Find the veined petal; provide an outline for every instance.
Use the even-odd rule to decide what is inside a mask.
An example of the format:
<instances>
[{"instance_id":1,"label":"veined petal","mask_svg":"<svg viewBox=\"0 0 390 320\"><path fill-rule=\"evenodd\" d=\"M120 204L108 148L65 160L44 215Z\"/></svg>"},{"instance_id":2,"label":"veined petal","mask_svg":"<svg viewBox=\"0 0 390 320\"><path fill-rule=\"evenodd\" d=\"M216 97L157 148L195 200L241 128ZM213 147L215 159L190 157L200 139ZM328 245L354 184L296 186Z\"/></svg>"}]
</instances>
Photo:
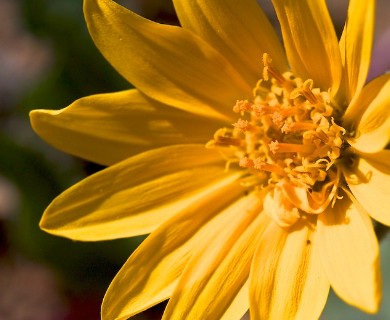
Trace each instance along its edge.
<instances>
[{"instance_id":1,"label":"veined petal","mask_svg":"<svg viewBox=\"0 0 390 320\"><path fill-rule=\"evenodd\" d=\"M238 97L247 95L251 93L251 89L223 56L201 39L187 30L178 27L159 24L148 20L141 17L110 0L84 0L84 11L89 31L96 45L109 62L131 83L141 91L157 101L194 113L216 118L226 119L232 113L231 108Z\"/></svg>"},{"instance_id":2,"label":"veined petal","mask_svg":"<svg viewBox=\"0 0 390 320\"><path fill-rule=\"evenodd\" d=\"M360 154L356 167L352 170L345 169L345 177L350 189L357 200L370 215L374 219L386 225L390 226L390 192L389 188L390 184L390 150L384 150L374 154Z\"/></svg>"},{"instance_id":3,"label":"veined petal","mask_svg":"<svg viewBox=\"0 0 390 320\"><path fill-rule=\"evenodd\" d=\"M248 294L249 290L249 280L247 280L243 286L241 288L234 299L221 317L220 320L241 320L246 313L248 312L249 308L249 298Z\"/></svg>"},{"instance_id":4,"label":"veined petal","mask_svg":"<svg viewBox=\"0 0 390 320\"><path fill-rule=\"evenodd\" d=\"M152 150L138 155L118 163L91 176L76 184L57 197L47 208L40 223L41 228L50 233L78 240L90 241L126 237L149 233L178 212L203 196L201 191L208 192L214 182L226 179L233 182L239 173L232 171L224 173L224 165L219 154L214 150L209 150L199 145L185 145L168 147Z\"/></svg>"},{"instance_id":5,"label":"veined petal","mask_svg":"<svg viewBox=\"0 0 390 320\"><path fill-rule=\"evenodd\" d=\"M238 182L228 182L220 186L166 222L148 237L131 256L113 280L104 298L102 309L102 318L110 320L115 319L125 319L157 303L170 297L184 268L194 249L201 243L213 237L214 233L221 225L225 226L230 225L235 212L229 209L230 204L235 207L234 203L241 196L243 191Z\"/></svg>"},{"instance_id":6,"label":"veined petal","mask_svg":"<svg viewBox=\"0 0 390 320\"><path fill-rule=\"evenodd\" d=\"M318 319L326 302L329 290L329 284L318 258L318 240L315 234L305 222L299 221L291 229L284 229L274 223L270 223L269 227L263 234L253 260L250 278L250 313L253 320L267 319L271 320L290 319L309 320Z\"/></svg>"},{"instance_id":7,"label":"veined petal","mask_svg":"<svg viewBox=\"0 0 390 320\"><path fill-rule=\"evenodd\" d=\"M175 8L182 26L198 35L214 47L226 57L245 77L250 85L253 87L259 79L259 72L261 69L261 60L264 52L268 53L272 57L273 65L283 72L287 70L286 56L276 33L258 4L253 0L245 0L241 1L231 0L219 1L221 0L198 0L194 1L182 0L173 0Z\"/></svg>"},{"instance_id":8,"label":"veined petal","mask_svg":"<svg viewBox=\"0 0 390 320\"><path fill-rule=\"evenodd\" d=\"M200 319L220 319L225 313L225 318L229 318L225 312L232 303L248 279L252 257L262 231L267 225L269 218L261 213L261 201L255 193L243 198L230 208L232 212L232 218L228 225L223 225L216 227L211 238L206 239L200 243L185 269L164 313L163 320ZM230 316L234 315L238 310L231 310ZM247 311L239 309L243 312L241 316Z\"/></svg>"},{"instance_id":9,"label":"veined petal","mask_svg":"<svg viewBox=\"0 0 390 320\"><path fill-rule=\"evenodd\" d=\"M378 245L371 221L364 209L357 207L357 203L352 203L346 195L342 200L337 200L334 208L330 208L324 213L319 215L318 222L318 231L320 250L320 257L325 271L335 292L346 302L367 312L374 313L378 310L381 298L381 281L379 259L379 250Z\"/></svg>"},{"instance_id":10,"label":"veined petal","mask_svg":"<svg viewBox=\"0 0 390 320\"><path fill-rule=\"evenodd\" d=\"M114 93L102 94L81 98L62 110L35 110L30 113L32 126L38 135L57 148L67 153L104 165L110 165L146 150L174 144L195 143L205 143L210 139L211 135L222 124L214 120L189 113L152 101L144 96L137 90L129 90Z\"/></svg>"},{"instance_id":11,"label":"veined petal","mask_svg":"<svg viewBox=\"0 0 390 320\"><path fill-rule=\"evenodd\" d=\"M348 15L346 23L340 43L340 50L343 57L346 74L348 101L351 101L355 96L357 97L365 83L370 65L374 31L375 7L375 0L360 1L358 0L352 0L349 2Z\"/></svg>"},{"instance_id":12,"label":"veined petal","mask_svg":"<svg viewBox=\"0 0 390 320\"><path fill-rule=\"evenodd\" d=\"M380 151L387 145L390 140L390 74L386 74L374 80L364 87L359 97L354 104L349 107L343 119L346 124L352 125L358 123L355 130L356 132L354 137L347 139L351 146L363 153L375 153Z\"/></svg>"},{"instance_id":13,"label":"veined petal","mask_svg":"<svg viewBox=\"0 0 390 320\"><path fill-rule=\"evenodd\" d=\"M302 78L314 80L315 85L325 90L331 88L334 93L338 90L342 76L342 68L341 59L337 37L326 5L325 0L302 0L298 1L294 0L273 0L274 6L281 25L283 37L289 63L293 71Z\"/></svg>"}]
</instances>

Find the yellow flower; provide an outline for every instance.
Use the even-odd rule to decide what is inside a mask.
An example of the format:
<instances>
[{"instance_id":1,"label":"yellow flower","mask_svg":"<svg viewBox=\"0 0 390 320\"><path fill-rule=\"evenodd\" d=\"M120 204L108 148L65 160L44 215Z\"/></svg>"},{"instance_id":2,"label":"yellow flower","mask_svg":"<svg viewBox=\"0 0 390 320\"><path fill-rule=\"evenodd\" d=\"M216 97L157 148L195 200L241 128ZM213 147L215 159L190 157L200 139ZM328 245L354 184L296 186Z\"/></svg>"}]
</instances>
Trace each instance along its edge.
<instances>
[{"instance_id":1,"label":"yellow flower","mask_svg":"<svg viewBox=\"0 0 390 320\"><path fill-rule=\"evenodd\" d=\"M371 313L378 311L381 295L378 245L370 217L390 226L390 151L385 149L390 137L390 74L384 75L365 85L372 45L375 0L351 0L342 38L338 41L324 0L273 0L281 26L285 52L270 24L254 0L173 0L182 27L162 25L147 20L109 0L84 0L84 9L89 30L97 46L113 67L138 89L83 98L59 111L36 110L31 113L32 126L40 136L59 149L109 167L76 184L53 201L42 217L41 227L50 233L78 240L102 240L151 233L124 265L109 287L102 306L102 318L107 319L125 319L164 300L169 299L163 319L240 319L249 308L251 319L317 319L325 304L330 286L349 304Z\"/></svg>"}]
</instances>

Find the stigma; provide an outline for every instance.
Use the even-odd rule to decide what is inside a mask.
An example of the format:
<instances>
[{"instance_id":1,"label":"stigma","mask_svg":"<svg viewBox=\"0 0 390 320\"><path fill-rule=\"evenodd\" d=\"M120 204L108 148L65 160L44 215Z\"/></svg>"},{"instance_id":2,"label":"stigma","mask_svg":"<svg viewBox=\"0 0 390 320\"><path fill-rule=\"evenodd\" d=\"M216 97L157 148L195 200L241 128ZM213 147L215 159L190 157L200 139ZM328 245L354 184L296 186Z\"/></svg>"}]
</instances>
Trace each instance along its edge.
<instances>
[{"instance_id":1,"label":"stigma","mask_svg":"<svg viewBox=\"0 0 390 320\"><path fill-rule=\"evenodd\" d=\"M337 113L332 103L328 92L316 87L312 79L302 79L289 72L281 73L272 64L272 59L265 53L263 59L263 78L259 80L254 89L252 99L237 100L232 108L238 119L228 127L217 130L212 140L208 142L207 147L228 148L233 156L228 163L237 163L238 170L243 170L244 181L251 181L249 188L263 197L264 209L281 227L288 227L304 216L310 214L319 214L336 201L340 174L337 164L343 150L345 129L338 125Z\"/></svg>"}]
</instances>

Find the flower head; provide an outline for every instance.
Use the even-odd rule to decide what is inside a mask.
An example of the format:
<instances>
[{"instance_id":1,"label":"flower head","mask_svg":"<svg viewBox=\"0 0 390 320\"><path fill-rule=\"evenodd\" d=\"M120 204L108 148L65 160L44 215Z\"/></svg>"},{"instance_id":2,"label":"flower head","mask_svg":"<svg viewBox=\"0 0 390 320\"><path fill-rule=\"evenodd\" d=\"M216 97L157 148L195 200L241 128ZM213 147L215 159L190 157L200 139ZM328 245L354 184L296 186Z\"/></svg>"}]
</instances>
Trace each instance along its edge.
<instances>
[{"instance_id":1,"label":"flower head","mask_svg":"<svg viewBox=\"0 0 390 320\"><path fill-rule=\"evenodd\" d=\"M273 0L274 6L281 26L285 51L256 1L173 0L182 28L150 22L109 0L84 0L84 9L89 30L97 46L110 63L137 89L82 98L60 111L35 110L31 114L32 125L36 132L57 148L109 167L76 184L53 201L42 217L41 227L51 233L79 240L101 240L151 233L124 265L110 286L103 302L102 315L104 319L125 319L161 301L169 299L163 319L239 319L250 308L251 319L314 319L319 317L325 304L330 286L348 303L370 313L378 310L381 296L380 287L379 250L370 217L389 226L390 151L385 149L390 137L390 75L384 75L365 85L371 54L375 1L350 0L347 22L340 40L336 36L325 2L321 0Z\"/></svg>"}]
</instances>

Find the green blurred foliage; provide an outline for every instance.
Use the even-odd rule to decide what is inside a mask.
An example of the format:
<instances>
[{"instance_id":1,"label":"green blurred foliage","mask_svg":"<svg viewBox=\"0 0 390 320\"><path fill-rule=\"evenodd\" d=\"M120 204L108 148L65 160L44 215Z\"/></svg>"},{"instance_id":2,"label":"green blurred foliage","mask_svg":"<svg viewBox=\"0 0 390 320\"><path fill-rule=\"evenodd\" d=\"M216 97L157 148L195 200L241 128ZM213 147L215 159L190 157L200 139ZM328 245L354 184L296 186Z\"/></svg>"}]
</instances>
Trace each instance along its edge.
<instances>
[{"instance_id":1,"label":"green blurred foliage","mask_svg":"<svg viewBox=\"0 0 390 320\"><path fill-rule=\"evenodd\" d=\"M54 63L46 79L24 99L23 106L37 106L57 108L70 104L73 100L89 94L115 91L128 88L129 84L119 76L97 50L89 36L83 16L81 0L21 0L23 12L30 31L42 39L46 39L54 51Z\"/></svg>"},{"instance_id":2,"label":"green blurred foliage","mask_svg":"<svg viewBox=\"0 0 390 320\"><path fill-rule=\"evenodd\" d=\"M17 216L9 222L8 228L9 232L10 249L19 252L33 260L43 262L52 266L59 271L64 280L65 285L71 290L79 290L104 289L128 256L138 243L140 239L127 239L107 242L91 243L74 242L70 240L56 237L45 233L39 229L38 224L43 211L50 201L65 188L69 179L69 172L63 172L45 159L41 154L16 144L8 137L0 134L0 144L7 152L6 156L0 157L0 173L15 184L21 196L20 209Z\"/></svg>"}]
</instances>

